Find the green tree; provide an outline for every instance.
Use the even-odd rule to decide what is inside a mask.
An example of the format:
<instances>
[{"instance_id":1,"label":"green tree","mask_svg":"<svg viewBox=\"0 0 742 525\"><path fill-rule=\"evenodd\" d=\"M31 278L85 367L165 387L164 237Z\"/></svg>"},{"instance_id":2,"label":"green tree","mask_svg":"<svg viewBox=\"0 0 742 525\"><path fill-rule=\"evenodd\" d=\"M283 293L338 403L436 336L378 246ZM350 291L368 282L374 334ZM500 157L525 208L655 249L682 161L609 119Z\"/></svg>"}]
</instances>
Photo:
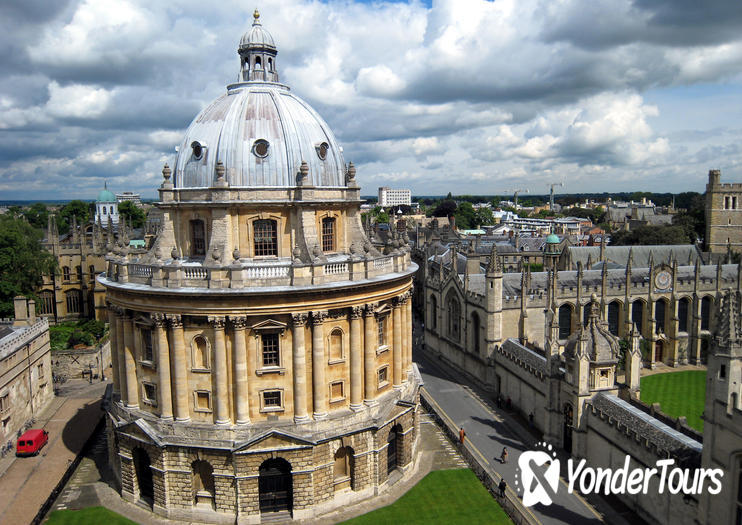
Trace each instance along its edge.
<instances>
[{"instance_id":1,"label":"green tree","mask_svg":"<svg viewBox=\"0 0 742 525\"><path fill-rule=\"evenodd\" d=\"M36 228L41 229L47 228L49 212L45 204L36 202L22 212L28 223Z\"/></svg>"},{"instance_id":2,"label":"green tree","mask_svg":"<svg viewBox=\"0 0 742 525\"><path fill-rule=\"evenodd\" d=\"M50 274L57 268L56 259L42 248L41 241L43 236L41 231L35 228L24 220L0 214L0 317L10 317L14 314L13 298L18 295L35 297L34 293L41 285L43 281L43 274Z\"/></svg>"},{"instance_id":3,"label":"green tree","mask_svg":"<svg viewBox=\"0 0 742 525\"><path fill-rule=\"evenodd\" d=\"M670 245L687 244L691 242L685 229L680 226L642 226L630 231L618 231L613 233L611 237L611 245Z\"/></svg>"},{"instance_id":4,"label":"green tree","mask_svg":"<svg viewBox=\"0 0 742 525\"><path fill-rule=\"evenodd\" d=\"M145 225L146 216L144 212L131 201L125 201L120 203L118 207L119 215L125 218L128 225L134 228L141 228Z\"/></svg>"},{"instance_id":5,"label":"green tree","mask_svg":"<svg viewBox=\"0 0 742 525\"><path fill-rule=\"evenodd\" d=\"M382 210L382 211L377 214L376 217L376 222L382 224L380 223L384 223L388 224L390 220L389 215L387 212Z\"/></svg>"},{"instance_id":6,"label":"green tree","mask_svg":"<svg viewBox=\"0 0 742 525\"><path fill-rule=\"evenodd\" d=\"M483 207L476 210L475 215L475 221L476 225L480 226L490 225L494 224L494 218L491 209Z\"/></svg>"},{"instance_id":7,"label":"green tree","mask_svg":"<svg viewBox=\"0 0 742 525\"><path fill-rule=\"evenodd\" d=\"M454 213L457 228L462 229L472 229L476 224L476 212L470 202L462 202L456 209Z\"/></svg>"},{"instance_id":8,"label":"green tree","mask_svg":"<svg viewBox=\"0 0 742 525\"><path fill-rule=\"evenodd\" d=\"M78 225L88 223L90 216L90 203L80 200L72 200L61 208L59 212L59 217L58 226L60 233L66 233L70 231L70 227L73 221L71 217L75 217Z\"/></svg>"},{"instance_id":9,"label":"green tree","mask_svg":"<svg viewBox=\"0 0 742 525\"><path fill-rule=\"evenodd\" d=\"M449 217L455 214L457 207L456 202L451 199L446 199L439 203L432 213L434 217Z\"/></svg>"}]
</instances>

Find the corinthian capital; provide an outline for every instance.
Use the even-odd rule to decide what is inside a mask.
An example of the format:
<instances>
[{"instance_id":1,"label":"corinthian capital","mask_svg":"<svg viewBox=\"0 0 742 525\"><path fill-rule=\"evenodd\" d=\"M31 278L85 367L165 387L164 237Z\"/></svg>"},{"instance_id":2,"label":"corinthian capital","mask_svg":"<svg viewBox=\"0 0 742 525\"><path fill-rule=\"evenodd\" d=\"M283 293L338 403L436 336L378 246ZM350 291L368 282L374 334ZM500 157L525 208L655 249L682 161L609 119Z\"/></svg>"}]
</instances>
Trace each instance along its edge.
<instances>
[{"instance_id":1,"label":"corinthian capital","mask_svg":"<svg viewBox=\"0 0 742 525\"><path fill-rule=\"evenodd\" d=\"M303 326L307 323L309 316L305 311L301 313L296 313L291 315L292 323L293 326Z\"/></svg>"}]
</instances>

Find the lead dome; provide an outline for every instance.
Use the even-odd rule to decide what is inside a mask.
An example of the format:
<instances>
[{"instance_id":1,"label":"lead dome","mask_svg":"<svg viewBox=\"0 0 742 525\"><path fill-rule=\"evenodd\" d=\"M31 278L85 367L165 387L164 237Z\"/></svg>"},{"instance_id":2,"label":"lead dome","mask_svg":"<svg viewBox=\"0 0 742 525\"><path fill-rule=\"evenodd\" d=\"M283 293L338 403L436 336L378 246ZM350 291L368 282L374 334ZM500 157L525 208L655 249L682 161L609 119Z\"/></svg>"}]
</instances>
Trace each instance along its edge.
<instances>
[{"instance_id":1,"label":"lead dome","mask_svg":"<svg viewBox=\"0 0 742 525\"><path fill-rule=\"evenodd\" d=\"M342 187L346 185L345 166L342 151L331 129L310 105L292 93L289 87L279 82L275 61L277 53L272 36L261 25L256 11L251 29L243 36L238 50L241 66L238 82L227 86L227 92L208 105L191 123L179 148L175 168L174 184L176 188L202 188L212 186L216 181L216 166L219 161L225 167L225 182L234 187L295 187L302 163L307 163L308 173L306 184L319 187Z\"/></svg>"}]
</instances>

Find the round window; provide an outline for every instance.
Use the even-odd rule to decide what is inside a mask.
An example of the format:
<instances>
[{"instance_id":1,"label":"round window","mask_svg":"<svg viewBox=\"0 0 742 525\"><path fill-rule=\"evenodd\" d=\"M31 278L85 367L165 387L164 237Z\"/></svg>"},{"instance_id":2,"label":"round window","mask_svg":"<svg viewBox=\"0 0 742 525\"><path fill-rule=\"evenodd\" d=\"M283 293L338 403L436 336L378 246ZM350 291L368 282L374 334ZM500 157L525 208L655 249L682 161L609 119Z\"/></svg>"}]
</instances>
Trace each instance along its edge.
<instances>
[{"instance_id":1,"label":"round window","mask_svg":"<svg viewBox=\"0 0 742 525\"><path fill-rule=\"evenodd\" d=\"M317 146L317 151L318 155L321 160L325 160L329 149L329 145L325 142L322 142L321 144Z\"/></svg>"},{"instance_id":2,"label":"round window","mask_svg":"<svg viewBox=\"0 0 742 525\"><path fill-rule=\"evenodd\" d=\"M253 146L253 153L258 157L263 158L267 156L269 151L269 142L263 139L258 139L260 140L256 140Z\"/></svg>"}]
</instances>

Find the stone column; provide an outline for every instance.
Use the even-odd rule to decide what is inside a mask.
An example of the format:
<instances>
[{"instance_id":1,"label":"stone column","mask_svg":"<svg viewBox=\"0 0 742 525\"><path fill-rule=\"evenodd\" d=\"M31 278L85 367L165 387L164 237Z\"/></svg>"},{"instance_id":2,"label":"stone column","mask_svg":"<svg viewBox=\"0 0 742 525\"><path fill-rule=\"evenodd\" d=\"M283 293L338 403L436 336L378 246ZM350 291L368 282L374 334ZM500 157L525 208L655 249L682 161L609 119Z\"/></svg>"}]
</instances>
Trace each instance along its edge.
<instances>
[{"instance_id":1,"label":"stone column","mask_svg":"<svg viewBox=\"0 0 742 525\"><path fill-rule=\"evenodd\" d=\"M361 345L361 324L362 308L358 306L351 308L350 319L350 408L357 411L363 407L362 398L362 368L363 359Z\"/></svg>"},{"instance_id":2,"label":"stone column","mask_svg":"<svg viewBox=\"0 0 742 525\"><path fill-rule=\"evenodd\" d=\"M126 382L127 400L126 404L127 408L138 408L139 404L138 387L136 368L135 351L134 324L131 316L125 316L123 320L124 330L124 353Z\"/></svg>"},{"instance_id":3,"label":"stone column","mask_svg":"<svg viewBox=\"0 0 742 525\"><path fill-rule=\"evenodd\" d=\"M401 316L402 305L401 298L398 297L393 300L393 379L393 388L401 388L402 378L402 314Z\"/></svg>"},{"instance_id":4,"label":"stone column","mask_svg":"<svg viewBox=\"0 0 742 525\"><path fill-rule=\"evenodd\" d=\"M324 330L323 321L327 315L326 311L312 312L312 359L314 420L326 419L328 412L328 395L325 374L327 363L324 350Z\"/></svg>"},{"instance_id":5,"label":"stone column","mask_svg":"<svg viewBox=\"0 0 742 525\"><path fill-rule=\"evenodd\" d=\"M121 392L120 387L119 366L117 346L120 335L116 334L117 324L116 314L112 305L108 303L109 330L110 334L109 336L112 366L112 370L113 390L114 394Z\"/></svg>"},{"instance_id":6,"label":"stone column","mask_svg":"<svg viewBox=\"0 0 742 525\"><path fill-rule=\"evenodd\" d=\"M407 364L406 371L410 372L412 368L413 356L413 318L412 305L413 297L412 290L408 291L407 312L407 333L408 343Z\"/></svg>"},{"instance_id":7,"label":"stone column","mask_svg":"<svg viewBox=\"0 0 742 525\"><path fill-rule=\"evenodd\" d=\"M215 423L221 425L230 424L230 416L228 406L227 362L225 334L225 319L221 315L208 318L214 330L214 391Z\"/></svg>"},{"instance_id":8,"label":"stone column","mask_svg":"<svg viewBox=\"0 0 742 525\"><path fill-rule=\"evenodd\" d=\"M172 359L172 376L175 398L174 408L176 421L186 421L190 420L188 378L186 354L182 320L180 315L168 316L168 321L170 326L174 352Z\"/></svg>"},{"instance_id":9,"label":"stone column","mask_svg":"<svg viewBox=\"0 0 742 525\"><path fill-rule=\"evenodd\" d=\"M247 362L247 351L245 337L245 329L247 321L247 317L230 317L234 332L233 360L234 364L235 384L236 385L234 399L236 422L238 424L246 424L250 422L249 411L248 377Z\"/></svg>"},{"instance_id":10,"label":"stone column","mask_svg":"<svg viewBox=\"0 0 742 525\"><path fill-rule=\"evenodd\" d=\"M116 307L116 331L115 348L111 349L117 353L119 366L118 374L121 399L122 404L126 406L128 399L127 395L126 376L124 334L124 310Z\"/></svg>"},{"instance_id":11,"label":"stone column","mask_svg":"<svg viewBox=\"0 0 742 525\"><path fill-rule=\"evenodd\" d=\"M310 421L307 408L307 386L306 369L305 328L308 318L306 313L292 314L292 335L293 381L294 403L294 419L296 423L304 423Z\"/></svg>"},{"instance_id":12,"label":"stone column","mask_svg":"<svg viewBox=\"0 0 742 525\"><path fill-rule=\"evenodd\" d=\"M378 338L374 304L366 304L364 311L365 336L364 359L365 382L364 403L368 406L374 406L378 404L376 400L377 383L376 370L376 353Z\"/></svg>"},{"instance_id":13,"label":"stone column","mask_svg":"<svg viewBox=\"0 0 742 525\"><path fill-rule=\"evenodd\" d=\"M409 359L411 343L409 337L411 326L409 320L409 303L410 305L409 293L404 293L401 311L402 323L402 382L408 382L408 373L410 358Z\"/></svg>"},{"instance_id":14,"label":"stone column","mask_svg":"<svg viewBox=\"0 0 742 525\"><path fill-rule=\"evenodd\" d=\"M160 399L160 417L164 419L173 419L172 395L170 366L170 352L166 329L166 318L164 314L154 314L153 317L154 322L157 348L157 365Z\"/></svg>"}]
</instances>

